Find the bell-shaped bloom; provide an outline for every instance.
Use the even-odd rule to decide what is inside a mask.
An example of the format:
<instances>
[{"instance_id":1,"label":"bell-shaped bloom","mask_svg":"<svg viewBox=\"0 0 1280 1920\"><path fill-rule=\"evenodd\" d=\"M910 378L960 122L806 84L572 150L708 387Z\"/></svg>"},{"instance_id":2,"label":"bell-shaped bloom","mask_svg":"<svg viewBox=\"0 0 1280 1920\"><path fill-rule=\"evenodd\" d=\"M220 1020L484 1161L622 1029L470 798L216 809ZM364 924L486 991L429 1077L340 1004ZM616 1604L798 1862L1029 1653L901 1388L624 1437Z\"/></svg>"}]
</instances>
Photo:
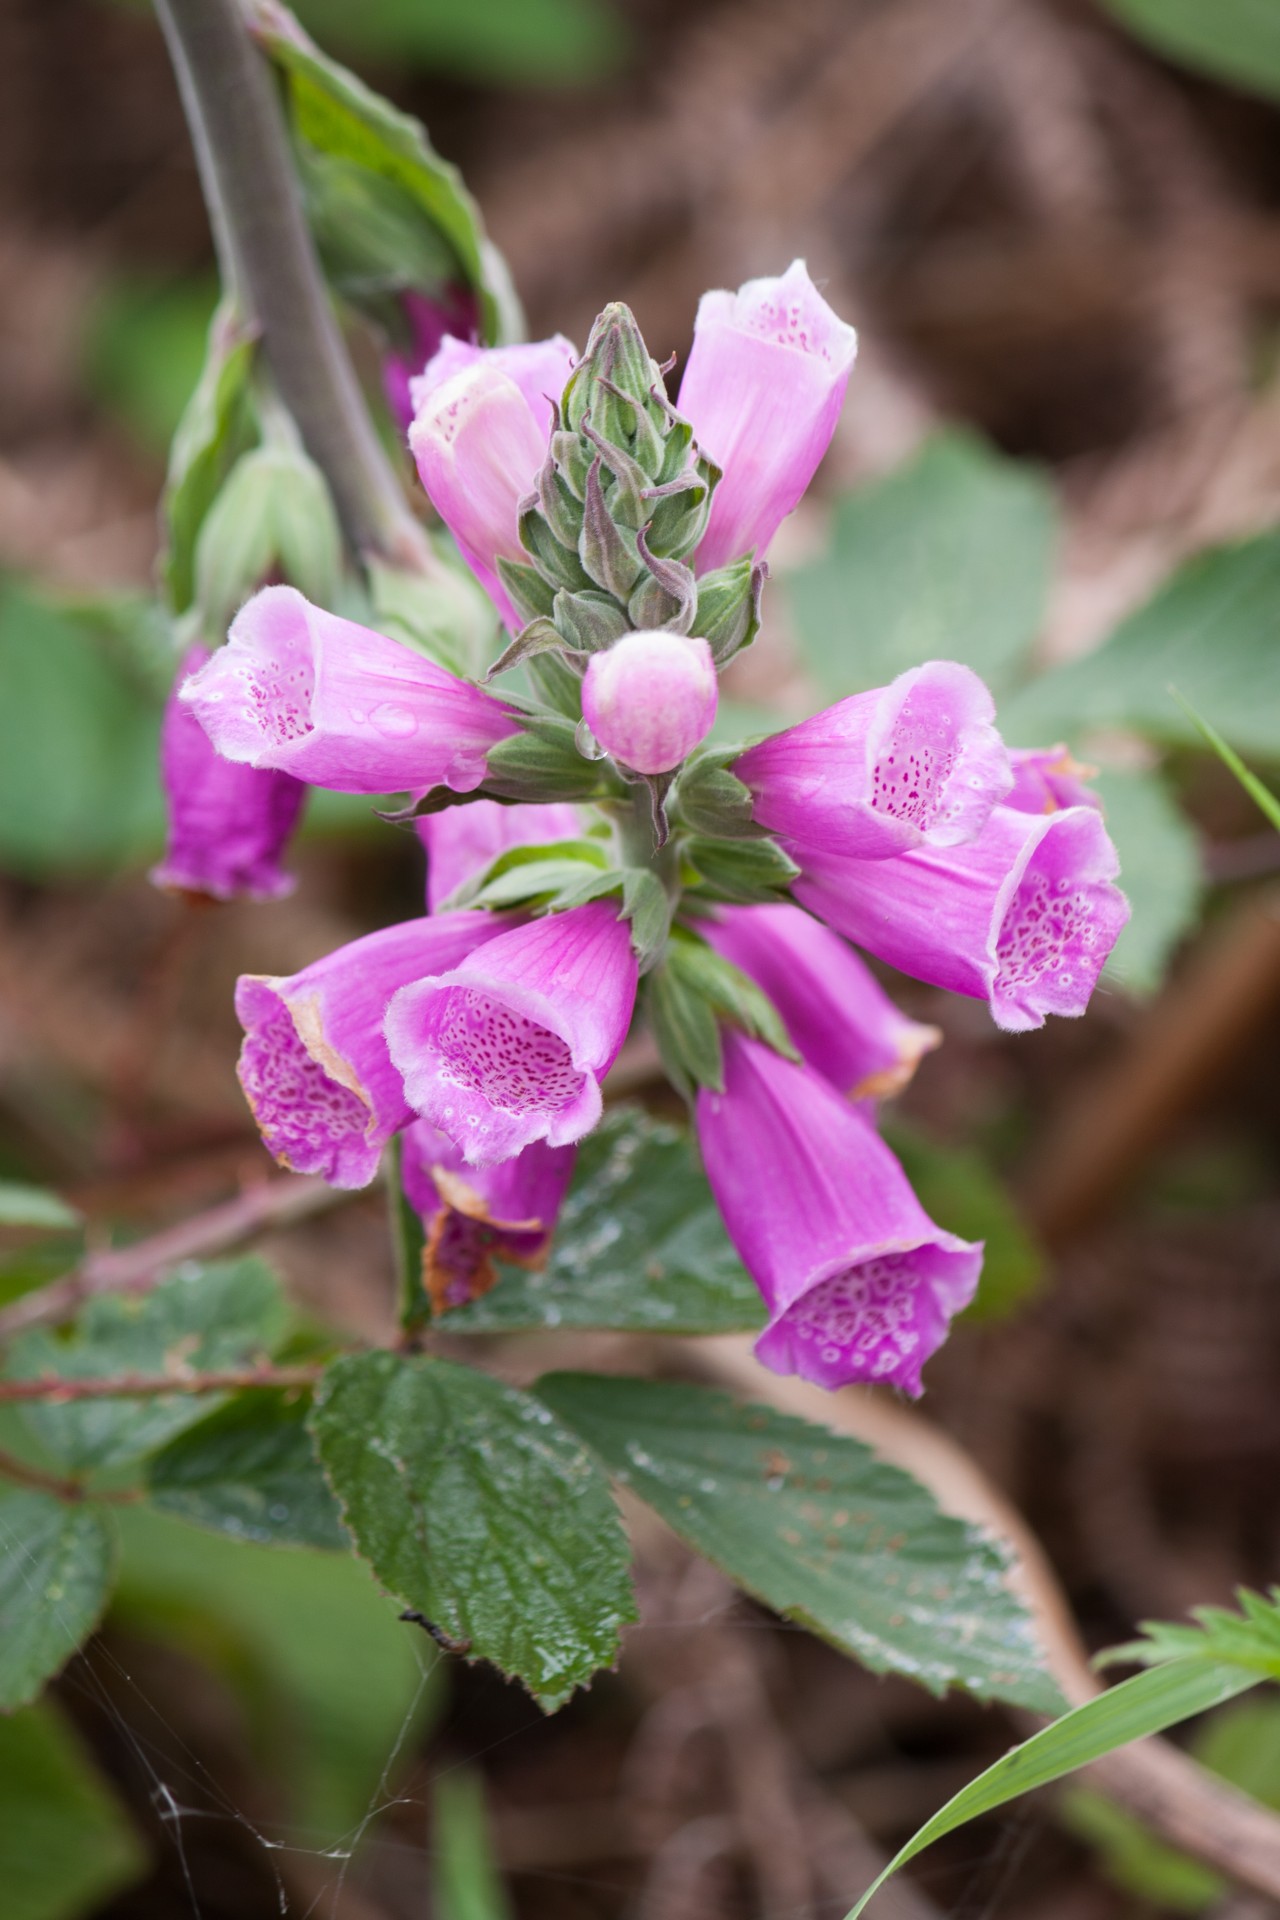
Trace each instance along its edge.
<instances>
[{"instance_id":1,"label":"bell-shaped bloom","mask_svg":"<svg viewBox=\"0 0 1280 1920\"><path fill-rule=\"evenodd\" d=\"M546 341L486 350L449 337L411 388L415 412L408 438L426 493L505 623L513 631L522 625L498 577L497 560L528 561L519 537L518 508L532 490L547 453L554 412L577 358L572 344L560 335Z\"/></svg>"},{"instance_id":2,"label":"bell-shaped bloom","mask_svg":"<svg viewBox=\"0 0 1280 1920\"><path fill-rule=\"evenodd\" d=\"M411 391L413 383L436 354L447 337L464 344L474 338L479 326L479 306L474 291L456 281L443 287L435 297L410 289L401 294L399 303L412 343L406 351L392 350L383 359L383 385L393 417L404 432L408 430L415 410Z\"/></svg>"},{"instance_id":3,"label":"bell-shaped bloom","mask_svg":"<svg viewBox=\"0 0 1280 1920\"><path fill-rule=\"evenodd\" d=\"M569 803L525 804L506 805L496 801L476 800L417 818L414 825L427 854L426 904L432 914L465 882L480 875L499 855L514 847L546 844L578 837L582 827L577 809Z\"/></svg>"},{"instance_id":4,"label":"bell-shaped bloom","mask_svg":"<svg viewBox=\"0 0 1280 1920\"><path fill-rule=\"evenodd\" d=\"M582 715L598 743L617 761L639 773L653 775L673 770L706 736L715 721L718 693L715 663L706 639L661 630L628 632L606 650L591 654L582 686Z\"/></svg>"},{"instance_id":5,"label":"bell-shaped bloom","mask_svg":"<svg viewBox=\"0 0 1280 1920\"><path fill-rule=\"evenodd\" d=\"M1075 761L1068 748L1061 744L1048 749L1009 749L1015 783L1003 803L1022 812L1048 813L1075 806L1087 806L1101 811L1101 803L1096 792L1086 783L1096 769Z\"/></svg>"},{"instance_id":6,"label":"bell-shaped bloom","mask_svg":"<svg viewBox=\"0 0 1280 1920\"><path fill-rule=\"evenodd\" d=\"M754 551L761 559L782 519L794 509L810 482L834 434L856 352L855 330L839 319L814 286L802 261L796 260L783 276L748 281L736 294L721 290L704 293L699 306L692 348L679 391L679 411L692 424L699 448L722 469L707 527L695 556L699 573L711 571Z\"/></svg>"},{"instance_id":7,"label":"bell-shaped bloom","mask_svg":"<svg viewBox=\"0 0 1280 1920\"><path fill-rule=\"evenodd\" d=\"M754 1350L764 1364L778 1373L794 1373L830 1389L852 1382L888 1382L915 1396L921 1391L921 1366L943 1341L951 1317L973 1297L981 1268L982 1249L934 1226L918 1202L902 1169L861 1111L841 1098L825 1079L732 1030L724 1033L725 1091L702 1090L697 1097L697 1127L704 1165L731 1240L764 1297L770 1319Z\"/></svg>"},{"instance_id":8,"label":"bell-shaped bloom","mask_svg":"<svg viewBox=\"0 0 1280 1920\"><path fill-rule=\"evenodd\" d=\"M402 1075L411 1107L456 1142L469 1166L502 1161L541 1139L556 1147L576 1141L596 1126L602 1107L600 1084L626 1038L637 988L637 968L627 923L618 917L616 902L599 901L542 918L501 935L461 964L400 989L387 1009L386 1032L392 1060Z\"/></svg>"},{"instance_id":9,"label":"bell-shaped bloom","mask_svg":"<svg viewBox=\"0 0 1280 1920\"><path fill-rule=\"evenodd\" d=\"M362 1187L373 1178L386 1140L414 1118L386 1045L382 1024L392 995L410 981L454 965L511 924L481 911L417 918L357 939L290 977L241 976L236 989L236 1012L246 1033L237 1072L267 1148L281 1164L299 1172L320 1174L336 1187Z\"/></svg>"},{"instance_id":10,"label":"bell-shaped bloom","mask_svg":"<svg viewBox=\"0 0 1280 1920\"><path fill-rule=\"evenodd\" d=\"M427 1122L418 1119L402 1135L402 1178L406 1198L424 1222L423 1285L437 1314L481 1296L497 1282L494 1259L528 1268L542 1265L577 1157L575 1146L551 1147L538 1140L514 1157L488 1168L467 1168L455 1143Z\"/></svg>"},{"instance_id":11,"label":"bell-shaped bloom","mask_svg":"<svg viewBox=\"0 0 1280 1920\"><path fill-rule=\"evenodd\" d=\"M168 834L165 856L149 877L160 888L228 900L242 895L262 900L279 898L291 891L295 881L280 864L307 790L301 782L282 772L236 765L219 756L196 717L178 698L185 679L202 668L210 657L205 647L191 646L180 664L163 716L160 751L162 780L168 805Z\"/></svg>"},{"instance_id":12,"label":"bell-shaped bloom","mask_svg":"<svg viewBox=\"0 0 1280 1920\"><path fill-rule=\"evenodd\" d=\"M941 1044L940 1030L908 1018L893 1003L864 962L839 936L796 906L780 903L718 908L715 917L699 920L698 931L718 953L742 970L763 990L779 1013L793 1043L808 1066L853 1100L873 1100L897 1094L909 1082L923 1054Z\"/></svg>"},{"instance_id":13,"label":"bell-shaped bloom","mask_svg":"<svg viewBox=\"0 0 1280 1920\"><path fill-rule=\"evenodd\" d=\"M994 725L994 705L985 684L967 666L936 660L900 674L889 686L852 696L746 750L731 769L753 792L753 816L758 824L792 843L802 861L809 851L863 859L886 858L923 845L950 847L977 840L994 805L1008 792L1012 779L1008 755Z\"/></svg>"},{"instance_id":14,"label":"bell-shaped bloom","mask_svg":"<svg viewBox=\"0 0 1280 1920\"><path fill-rule=\"evenodd\" d=\"M806 854L803 875L792 887L796 897L837 931L906 974L958 993L987 999L997 1025L1010 1032L1038 1028L1048 1014L1078 1016L1084 1013L1099 974L1129 915L1128 901L1114 884L1119 861L1098 812L1080 807L1033 815L1002 806L994 810L979 840L971 846L946 849L923 848L891 860L861 861Z\"/></svg>"},{"instance_id":15,"label":"bell-shaped bloom","mask_svg":"<svg viewBox=\"0 0 1280 1920\"><path fill-rule=\"evenodd\" d=\"M233 762L283 771L312 784L359 794L422 789L438 784L468 792L483 782L489 748L519 730L516 720L501 702L399 642L313 605L291 586L262 589L243 607L230 628L228 641L182 689L182 695L220 754Z\"/></svg>"}]
</instances>

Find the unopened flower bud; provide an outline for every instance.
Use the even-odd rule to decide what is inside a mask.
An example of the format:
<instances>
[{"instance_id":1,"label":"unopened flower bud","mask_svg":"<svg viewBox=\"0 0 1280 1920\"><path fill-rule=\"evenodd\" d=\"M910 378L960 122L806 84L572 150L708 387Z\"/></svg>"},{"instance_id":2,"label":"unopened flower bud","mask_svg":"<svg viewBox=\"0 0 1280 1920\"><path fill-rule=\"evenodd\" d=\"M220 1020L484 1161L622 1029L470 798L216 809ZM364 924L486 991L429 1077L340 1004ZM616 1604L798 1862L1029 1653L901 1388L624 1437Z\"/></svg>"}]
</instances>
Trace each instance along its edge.
<instances>
[{"instance_id":1,"label":"unopened flower bud","mask_svg":"<svg viewBox=\"0 0 1280 1920\"><path fill-rule=\"evenodd\" d=\"M630 632L606 651L591 656L583 684L583 715L595 738L615 760L641 774L656 774L672 770L704 739L714 722L717 706L717 681L712 653L705 639L661 630Z\"/></svg>"}]
</instances>

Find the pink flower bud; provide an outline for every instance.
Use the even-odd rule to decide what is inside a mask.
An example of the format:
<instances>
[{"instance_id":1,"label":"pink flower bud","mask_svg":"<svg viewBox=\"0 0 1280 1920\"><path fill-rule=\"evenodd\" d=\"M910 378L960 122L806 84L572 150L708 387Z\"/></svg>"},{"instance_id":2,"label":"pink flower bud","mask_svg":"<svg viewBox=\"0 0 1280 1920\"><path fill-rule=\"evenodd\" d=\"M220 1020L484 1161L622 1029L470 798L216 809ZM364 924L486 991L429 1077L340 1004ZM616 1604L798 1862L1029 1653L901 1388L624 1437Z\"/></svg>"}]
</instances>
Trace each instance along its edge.
<instances>
[{"instance_id":1,"label":"pink flower bud","mask_svg":"<svg viewBox=\"0 0 1280 1920\"><path fill-rule=\"evenodd\" d=\"M362 794L423 789L439 784L469 792L485 780L487 750L519 729L508 709L477 686L456 677L409 646L315 606L289 586L262 589L235 617L227 643L182 687L182 696L222 756L237 763L279 769L311 784Z\"/></svg>"},{"instance_id":2,"label":"pink flower bud","mask_svg":"<svg viewBox=\"0 0 1280 1920\"><path fill-rule=\"evenodd\" d=\"M856 334L818 294L802 261L795 261L783 276L749 281L736 293L708 291L700 301L692 349L679 392L679 410L692 425L700 449L723 470L696 559L698 573L708 572L754 551L761 558L781 521L797 504L812 479L835 430L856 351Z\"/></svg>"},{"instance_id":3,"label":"pink flower bud","mask_svg":"<svg viewBox=\"0 0 1280 1920\"><path fill-rule=\"evenodd\" d=\"M518 507L533 487L547 452L554 410L575 363L575 349L560 335L548 341L486 350L448 337L421 377L410 384L416 414L408 436L424 489L507 626L514 631L522 624L498 579L497 560L527 561L519 536Z\"/></svg>"},{"instance_id":4,"label":"pink flower bud","mask_svg":"<svg viewBox=\"0 0 1280 1920\"><path fill-rule=\"evenodd\" d=\"M161 738L161 771L168 804L169 828L165 857L149 876L157 887L225 900L244 895L258 899L276 899L292 891L293 879L281 866L281 858L305 797L305 785L284 772L233 764L219 755L195 715L180 701L179 692L187 678L201 669L211 656L198 644L185 653L165 709Z\"/></svg>"},{"instance_id":5,"label":"pink flower bud","mask_svg":"<svg viewBox=\"0 0 1280 1920\"><path fill-rule=\"evenodd\" d=\"M583 684L582 699L584 719L598 742L615 760L641 774L670 772L706 737L716 717L717 681L713 657L705 639L658 630L627 633L606 651L591 655Z\"/></svg>"}]
</instances>

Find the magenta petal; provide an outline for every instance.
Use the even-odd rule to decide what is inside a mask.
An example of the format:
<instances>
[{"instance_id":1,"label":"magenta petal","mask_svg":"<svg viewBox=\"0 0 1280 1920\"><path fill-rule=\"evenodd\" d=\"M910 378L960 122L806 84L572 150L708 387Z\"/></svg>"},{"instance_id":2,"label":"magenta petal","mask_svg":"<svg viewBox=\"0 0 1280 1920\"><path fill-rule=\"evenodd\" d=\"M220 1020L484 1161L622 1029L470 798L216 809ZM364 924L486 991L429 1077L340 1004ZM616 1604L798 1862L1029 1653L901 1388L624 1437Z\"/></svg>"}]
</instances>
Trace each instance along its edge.
<instances>
[{"instance_id":1,"label":"magenta petal","mask_svg":"<svg viewBox=\"0 0 1280 1920\"><path fill-rule=\"evenodd\" d=\"M455 964L511 923L474 911L411 920L355 940L290 977L241 976L236 989L236 1012L246 1032L237 1071L268 1150L283 1164L299 1172L319 1174L338 1187L360 1187L373 1179L385 1141L413 1118L383 1036L383 1018L392 995L408 981Z\"/></svg>"},{"instance_id":2,"label":"magenta petal","mask_svg":"<svg viewBox=\"0 0 1280 1920\"><path fill-rule=\"evenodd\" d=\"M519 536L518 508L533 487L547 452L553 411L575 362L571 344L559 336L530 346L484 349L447 339L420 379L412 384L416 413L408 436L424 489L507 626L514 632L521 624L500 582L498 560L528 561Z\"/></svg>"},{"instance_id":3,"label":"magenta petal","mask_svg":"<svg viewBox=\"0 0 1280 1920\"><path fill-rule=\"evenodd\" d=\"M1008 792L1012 778L1008 757L994 725L994 704L984 684L970 669L953 662L933 661L901 674L889 686L851 697L749 749L734 762L732 771L751 788L756 822L804 850L867 859L886 858L920 845L953 846L977 839L993 806Z\"/></svg>"},{"instance_id":4,"label":"magenta petal","mask_svg":"<svg viewBox=\"0 0 1280 1920\"><path fill-rule=\"evenodd\" d=\"M159 887L227 900L239 896L273 900L291 892L294 881L280 863L307 791L304 785L285 773L233 764L219 756L198 720L178 698L178 690L210 657L205 648L193 645L182 659L165 710L161 734L161 774L168 804L169 829L165 856L149 877Z\"/></svg>"},{"instance_id":5,"label":"magenta petal","mask_svg":"<svg viewBox=\"0 0 1280 1920\"><path fill-rule=\"evenodd\" d=\"M412 289L400 295L400 303L414 342L410 353L390 352L383 358L383 384L393 415L403 431L407 432L415 410L412 395L412 385L448 338L461 345L471 341L479 327L479 307L472 289L455 282L442 289L440 295L434 298Z\"/></svg>"},{"instance_id":6,"label":"magenta petal","mask_svg":"<svg viewBox=\"0 0 1280 1920\"><path fill-rule=\"evenodd\" d=\"M708 1178L734 1245L765 1299L770 1323L755 1347L759 1358L775 1372L795 1373L829 1389L853 1382L885 1381L915 1395L921 1391L921 1366L944 1339L951 1317L973 1297L981 1268L983 1249L938 1229L922 1210L900 1166L864 1116L815 1074L731 1030L724 1035L725 1092L701 1091L697 1103L698 1134Z\"/></svg>"},{"instance_id":7,"label":"magenta petal","mask_svg":"<svg viewBox=\"0 0 1280 1920\"><path fill-rule=\"evenodd\" d=\"M594 1127L601 1113L600 1083L625 1040L636 994L637 968L627 924L618 918L615 904L601 901L546 917L502 935L469 961L403 988L391 1001L386 1020L387 1040L411 1107L454 1140L471 1166L506 1160L540 1138L557 1147L577 1140Z\"/></svg>"},{"instance_id":8,"label":"magenta petal","mask_svg":"<svg viewBox=\"0 0 1280 1920\"><path fill-rule=\"evenodd\" d=\"M644 775L672 771L703 740L715 721L718 693L715 663L706 639L663 631L633 631L590 657L582 688L582 714L595 739L616 761Z\"/></svg>"},{"instance_id":9,"label":"magenta petal","mask_svg":"<svg viewBox=\"0 0 1280 1920\"><path fill-rule=\"evenodd\" d=\"M860 957L838 935L795 906L780 904L717 908L716 918L699 921L698 930L719 953L747 974L762 988L780 1014L792 1042L808 1064L840 1092L854 1099L876 1099L896 1093L909 1081L921 1056L941 1042L939 1029L911 1020L894 1005Z\"/></svg>"},{"instance_id":10,"label":"magenta petal","mask_svg":"<svg viewBox=\"0 0 1280 1920\"><path fill-rule=\"evenodd\" d=\"M1075 806L1087 806L1101 811L1101 801L1087 782L1096 769L1078 763L1063 744L1047 749L1009 749L1015 783L1003 803L1019 811L1034 813L1047 813Z\"/></svg>"},{"instance_id":11,"label":"magenta petal","mask_svg":"<svg viewBox=\"0 0 1280 1920\"><path fill-rule=\"evenodd\" d=\"M698 310L693 344L679 392L679 411L691 422L699 446L723 471L695 562L701 574L755 551L761 558L781 521L799 502L825 453L837 423L856 350L856 335L818 294L802 261L795 261L783 276L749 281L736 294L717 290L704 295Z\"/></svg>"},{"instance_id":12,"label":"magenta petal","mask_svg":"<svg viewBox=\"0 0 1280 1920\"><path fill-rule=\"evenodd\" d=\"M537 1140L515 1156L492 1167L468 1168L450 1137L419 1118L402 1137L402 1175L406 1198L422 1219L426 1238L423 1262L423 1281L437 1313L482 1295L496 1282L493 1259L529 1266L542 1264L575 1165L575 1146L553 1147Z\"/></svg>"},{"instance_id":13,"label":"magenta petal","mask_svg":"<svg viewBox=\"0 0 1280 1920\"><path fill-rule=\"evenodd\" d=\"M218 750L229 761L287 772L312 784L358 793L421 790L440 783L467 792L483 782L489 748L519 729L509 711L491 696L395 640L312 605L292 587L262 589L235 617L227 644L184 686L181 694Z\"/></svg>"},{"instance_id":14,"label":"magenta petal","mask_svg":"<svg viewBox=\"0 0 1280 1920\"><path fill-rule=\"evenodd\" d=\"M1113 883L1119 867L1115 849L1096 810L1076 807L1049 814L1025 814L1003 806L995 808L980 839L969 847L917 850L889 860L861 861L806 854L795 897L846 937L907 974L959 993L988 1000L997 1025L1011 1032L1040 1027L1047 1014L1081 1016L1128 915L1128 901Z\"/></svg>"},{"instance_id":15,"label":"magenta petal","mask_svg":"<svg viewBox=\"0 0 1280 1920\"><path fill-rule=\"evenodd\" d=\"M582 829L577 809L568 803L504 805L496 801L476 800L419 817L414 825L428 856L427 909L434 913L460 885L483 872L500 854L513 847L548 843L577 837Z\"/></svg>"}]
</instances>

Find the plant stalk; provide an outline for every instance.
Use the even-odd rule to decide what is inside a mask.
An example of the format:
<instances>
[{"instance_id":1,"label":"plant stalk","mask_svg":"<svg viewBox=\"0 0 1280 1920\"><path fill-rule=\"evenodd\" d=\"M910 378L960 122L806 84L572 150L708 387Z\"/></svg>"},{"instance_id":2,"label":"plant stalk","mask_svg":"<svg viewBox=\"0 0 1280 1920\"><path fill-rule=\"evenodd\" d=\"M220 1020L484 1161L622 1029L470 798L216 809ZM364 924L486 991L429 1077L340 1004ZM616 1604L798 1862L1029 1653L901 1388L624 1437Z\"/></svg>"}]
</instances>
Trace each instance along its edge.
<instances>
[{"instance_id":1,"label":"plant stalk","mask_svg":"<svg viewBox=\"0 0 1280 1920\"><path fill-rule=\"evenodd\" d=\"M398 566L425 573L435 572L433 556L374 430L334 314L303 210L282 113L269 70L248 35L234 0L155 0L190 123L218 251L250 318L257 323L280 395L299 426L304 444L328 480L347 536L358 553L374 553Z\"/></svg>"}]
</instances>

